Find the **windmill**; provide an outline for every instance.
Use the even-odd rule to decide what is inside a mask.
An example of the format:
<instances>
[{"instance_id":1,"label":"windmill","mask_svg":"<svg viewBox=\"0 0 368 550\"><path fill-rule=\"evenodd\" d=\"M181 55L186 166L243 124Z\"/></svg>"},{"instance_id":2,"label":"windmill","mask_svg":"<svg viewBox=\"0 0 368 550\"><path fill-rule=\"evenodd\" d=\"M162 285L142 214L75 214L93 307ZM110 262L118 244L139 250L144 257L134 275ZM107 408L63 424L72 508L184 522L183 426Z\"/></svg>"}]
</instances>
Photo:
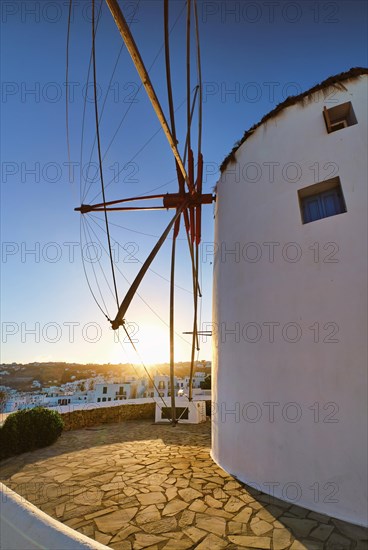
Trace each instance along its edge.
<instances>
[{"instance_id":1,"label":"windmill","mask_svg":"<svg viewBox=\"0 0 368 550\"><path fill-rule=\"evenodd\" d=\"M174 385L174 364L175 360L174 339L175 268L176 244L182 220L187 240L191 265L193 296L193 321L192 330L186 333L192 335L190 364L189 403L193 398L193 381L195 358L195 352L199 347L198 314L198 300L201 295L198 276L199 266L199 248L201 240L202 205L211 204L215 198L212 194L202 193L203 171L202 134L202 81L197 0L187 0L186 5L186 126L185 145L183 155L179 153L171 77L169 17L169 0L163 0L164 30L164 42L167 96L169 112L169 123L166 118L137 45L117 0L105 0L149 99L172 152L174 159L178 187L175 193L160 194L116 199L111 201L106 200L99 128L99 109L97 97L96 52L96 14L95 0L91 0L92 14L92 52L91 56L93 73L95 122L102 201L94 204L82 204L74 209L84 215L90 213L103 212L116 305L116 316L108 319L114 331L122 327L135 350L136 348L126 328L126 313L141 283L159 251L171 232L172 236L170 280L170 313L169 317L170 353L171 421L174 426L177 424ZM173 210L174 214L135 277L123 300L119 298L114 266L108 216L108 212L146 211L150 210ZM197 76L197 84L193 98L191 96L191 38L193 26L196 46L195 53ZM193 113L197 112L198 126L196 138L196 151L193 150L192 129ZM145 201L162 200L162 206L145 206ZM70 0L68 35L69 45L70 16L72 0Z\"/></svg>"}]
</instances>

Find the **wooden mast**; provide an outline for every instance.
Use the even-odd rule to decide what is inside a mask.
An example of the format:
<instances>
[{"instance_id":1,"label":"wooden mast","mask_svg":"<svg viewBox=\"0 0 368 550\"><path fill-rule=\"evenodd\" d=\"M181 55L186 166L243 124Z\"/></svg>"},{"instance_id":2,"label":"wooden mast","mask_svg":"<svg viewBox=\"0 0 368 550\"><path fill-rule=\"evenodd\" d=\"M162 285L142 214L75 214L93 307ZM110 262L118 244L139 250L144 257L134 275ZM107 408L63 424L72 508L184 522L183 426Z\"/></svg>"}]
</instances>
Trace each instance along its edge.
<instances>
[{"instance_id":1,"label":"wooden mast","mask_svg":"<svg viewBox=\"0 0 368 550\"><path fill-rule=\"evenodd\" d=\"M176 239L179 232L180 222L180 216L174 226L173 234L171 260L170 289L170 332L169 336L170 340L170 386L171 408L171 418L172 424L175 428L177 421L176 417L175 380L175 355L174 326L175 318L174 311L175 291L174 286L175 282L175 265ZM169 25L169 0L164 0L164 33L165 55L166 76L168 97L170 117L171 130L174 141L177 143L173 97L171 79L170 54ZM175 160L178 177L179 189L181 195L185 195L185 190L183 178L176 160Z\"/></svg>"},{"instance_id":2,"label":"wooden mast","mask_svg":"<svg viewBox=\"0 0 368 550\"><path fill-rule=\"evenodd\" d=\"M179 187L179 194L169 194L164 197L154 196L146 198L163 198L164 208L176 208L176 214L167 227L144 263L119 308L116 317L111 323L113 330L124 324L124 315L132 300L134 295L146 272L167 237L170 230L174 227L171 266L170 295L170 370L172 421L175 426L176 420L174 374L174 290L176 237L178 236L181 213L184 218L192 264L193 275L194 315L189 392L189 401L192 401L192 385L194 369L194 358L196 343L198 349L198 328L197 324L199 284L198 278L201 213L201 203L211 203L213 199L212 195L202 196L202 182L203 160L201 151L202 117L202 90L198 27L198 17L196 0L194 2L195 26L197 45L197 57L198 83L195 92L192 109L190 99L190 60L191 8L192 0L187 0L187 36L186 51L187 85L187 138L183 161L177 147L177 143L171 82L169 44L169 0L164 0L165 38L165 51L171 130L168 124L137 46L117 0L105 0L108 6L129 53L174 155L176 163ZM191 124L198 88L200 94L197 180L194 175L194 156L191 147ZM84 213L91 211L109 210L158 210L163 207L130 207L112 206L128 200L106 202L104 197L103 203L95 205L82 205L77 209ZM188 168L186 169L186 154L188 152ZM185 193L184 182L187 186L189 193ZM138 197L129 200L140 200L144 197Z\"/></svg>"}]
</instances>

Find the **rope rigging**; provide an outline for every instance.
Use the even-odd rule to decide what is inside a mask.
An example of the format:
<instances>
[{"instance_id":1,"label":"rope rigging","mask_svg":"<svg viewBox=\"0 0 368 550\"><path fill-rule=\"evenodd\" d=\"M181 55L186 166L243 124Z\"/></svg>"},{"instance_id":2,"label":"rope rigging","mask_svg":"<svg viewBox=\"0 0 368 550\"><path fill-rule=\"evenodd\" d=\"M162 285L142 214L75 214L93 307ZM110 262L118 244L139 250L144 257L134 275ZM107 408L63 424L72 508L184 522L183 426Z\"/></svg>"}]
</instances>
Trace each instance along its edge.
<instances>
[{"instance_id":1,"label":"rope rigging","mask_svg":"<svg viewBox=\"0 0 368 550\"><path fill-rule=\"evenodd\" d=\"M133 349L137 355L144 370L147 376L151 382L154 389L157 393L159 398L160 398L164 405L166 410L167 406L161 394L149 372L149 371L142 359L132 339L125 326L123 326L125 332ZM165 410L164 412L162 407L156 402L157 406L159 407L162 413L166 415L167 419L171 421L171 418ZM124 349L123 343L121 342L119 333L117 332L119 342L122 348ZM133 364L131 362L130 364L136 372L137 372Z\"/></svg>"},{"instance_id":2,"label":"rope rigging","mask_svg":"<svg viewBox=\"0 0 368 550\"><path fill-rule=\"evenodd\" d=\"M111 87L112 81L116 71L122 52L124 49L124 43L122 43L116 59L112 73L108 84L107 89L102 106L99 121L100 126L101 123L108 97L109 91ZM115 133L102 157L102 161L104 161L111 146L118 132ZM88 166L91 164L93 154L96 143L97 137L96 133L94 139L92 146ZM136 14L139 8L140 0L138 0L136 4L135 9L132 15L131 22L133 22ZM86 187L83 198L81 202L84 202L93 183L93 179L87 189ZM133 101L125 114L122 119L118 129L119 130L129 110L133 104ZM139 89L136 94L138 96ZM106 188L109 184L104 187Z\"/></svg>"},{"instance_id":3,"label":"rope rigging","mask_svg":"<svg viewBox=\"0 0 368 550\"><path fill-rule=\"evenodd\" d=\"M133 162L140 154L152 141L156 136L162 132L162 128L160 125L157 130L147 140L140 148L123 166L112 178L105 186L105 190L113 183L124 170L126 166ZM142 193L142 195L146 195L158 189L160 189L176 181L177 181L177 175L166 183ZM177 113L186 102L186 98L184 98L175 110L174 112ZM90 200L93 202L102 194L99 192ZM195 98L197 88L197 85L192 91ZM84 202L88 193L88 192L84 194L84 198L79 202ZM184 154L183 162L185 163L186 148ZM138 89L136 96L139 93ZM104 161L105 156L104 154L103 159ZM123 118L121 122L123 122L124 116ZM143 86L141 84L140 88Z\"/></svg>"},{"instance_id":4,"label":"rope rigging","mask_svg":"<svg viewBox=\"0 0 368 550\"><path fill-rule=\"evenodd\" d=\"M148 73L162 52L161 47L148 71L117 0L105 0L123 40L110 79L111 84L124 46L127 48L141 81L136 96L143 86L161 126L131 158L136 158L154 138L158 134L163 131L174 155L178 192L151 196L145 193L137 197L106 202L106 188L115 180L116 174L105 186L103 162L133 104L129 105L103 155L102 153L100 127L107 99L107 92L99 113L97 88L96 35L101 14L102 0L96 23L95 0L91 0L92 4L92 48L87 77L88 84L92 69L93 83L95 134L90 155L90 163L97 144L98 170L101 188L90 206L82 203L90 191L93 181L81 188L81 206L75 209L83 215L90 213L93 222L106 233L107 243L106 249L85 216L81 224L81 247L82 243L82 228L86 242L93 232L109 259L113 285L111 286L99 260L97 260L106 284L116 303L117 311L115 318L109 315L95 268L92 262L92 271L101 301L96 296L89 281L82 249L83 267L88 286L97 305L116 331L122 326L130 344L166 408L167 404L156 387L125 324L125 315L134 297L138 295L154 314L169 327L170 347L171 419L173 426L181 419L183 412L178 419L176 413L174 380L175 350L175 333L191 346L189 386L189 404L193 398L193 381L195 366L195 356L199 357L198 321L202 314L202 301L198 302L201 295L199 255L199 247L201 240L201 214L202 204L210 204L215 197L202 193L203 167L202 144L202 111L203 105L201 57L199 35L197 0L187 0L171 28L169 26L169 0L163 0L164 12L164 41L169 124ZM113 264L112 241L117 242L111 237L108 211L158 210L174 208L175 213L140 268L132 283L128 281L121 269ZM188 292L193 293L193 325L191 344L175 331L175 271L176 245L182 215L190 259L193 290ZM186 6L186 44L185 50L186 98L175 110L171 76L170 35ZM138 288L149 269L170 283L170 309L168 325L138 293ZM166 279L150 267L164 243L172 230L170 279ZM175 113L186 102L186 132L183 156L179 154ZM194 28L197 83L191 95L191 55L191 36ZM130 287L120 303L115 269L120 272ZM146 200L162 198L163 206L125 206L125 202ZM81 186L82 178L83 143L85 130L86 96L83 111L82 138L80 154L81 166ZM67 45L67 80L69 73L69 53L70 19L72 0L70 0ZM192 127L195 116L198 124L197 141L192 134ZM70 156L68 112L67 106L67 132L68 152ZM103 212L104 228L100 224L101 219L92 213ZM98 204L93 204L100 194L103 200Z\"/></svg>"},{"instance_id":5,"label":"rope rigging","mask_svg":"<svg viewBox=\"0 0 368 550\"><path fill-rule=\"evenodd\" d=\"M67 146L67 150L69 170L69 182L71 178L71 163L70 143L69 120L69 106L68 95L69 73L69 57L70 35L71 22L72 6L72 1L74 0L69 0L68 21L67 31L66 52L66 130Z\"/></svg>"},{"instance_id":6,"label":"rope rigging","mask_svg":"<svg viewBox=\"0 0 368 550\"><path fill-rule=\"evenodd\" d=\"M83 200L82 184L83 178L83 153L84 139L85 121L86 117L87 97L87 93L85 93L84 96L83 108L81 136L80 153L80 202L84 201ZM86 91L88 88L92 63L92 44L91 46L91 50L86 80ZM95 37L98 31L102 9L102 0L100 0L100 6L97 18L96 26L95 31Z\"/></svg>"},{"instance_id":7,"label":"rope rigging","mask_svg":"<svg viewBox=\"0 0 368 550\"><path fill-rule=\"evenodd\" d=\"M149 271L155 274L155 275L169 283L170 283L170 280L150 267ZM103 229L98 223L99 218L90 214L90 219L101 229ZM187 293L192 294L192 291L188 290L188 289L176 284L175 283L175 287ZM134 231L127 228L111 222L109 222L110 227L111 226L116 226L123 229L130 231ZM135 256L134 258L137 262L141 264L143 263L140 259ZM160 236L156 235L148 235L157 239ZM113 237L112 239L113 242L119 245L118 241L116 241ZM147 236L147 234L140 232L136 232L142 234Z\"/></svg>"},{"instance_id":8,"label":"rope rigging","mask_svg":"<svg viewBox=\"0 0 368 550\"><path fill-rule=\"evenodd\" d=\"M136 294L138 297L153 314L167 327L169 327L169 325L157 312L143 297L140 293L136 292ZM103 251L108 255L108 251L107 250L96 233L93 229L88 223L88 218L84 218L86 225L92 232L99 243ZM116 269L122 276L128 285L131 286L132 283L128 279L122 270L116 264ZM188 345L192 344L187 340L179 333L175 331L176 336L180 338L184 342ZM98 224L97 224L100 229L106 232L104 228ZM111 322L111 321L108 317L108 321ZM90 242L92 242L91 237L90 238ZM115 240L114 242L118 244ZM110 289L111 293L113 291Z\"/></svg>"},{"instance_id":9,"label":"rope rigging","mask_svg":"<svg viewBox=\"0 0 368 550\"><path fill-rule=\"evenodd\" d=\"M94 273L96 284L100 293L101 299L104 305L106 312L104 310L101 306L96 297L90 283L87 273L85 263L83 250L82 243L83 242L82 237L82 224L83 228L86 241L87 240L86 236L85 221L83 217L81 217L80 226L80 244L82 263L83 269L87 284L94 300L101 311L105 317L109 320L109 316L107 312L107 308L100 288L98 280L96 276L94 266L92 262L92 268Z\"/></svg>"},{"instance_id":10,"label":"rope rigging","mask_svg":"<svg viewBox=\"0 0 368 550\"><path fill-rule=\"evenodd\" d=\"M101 148L99 126L98 104L97 95L97 86L96 63L95 40L95 0L92 0L92 47L93 69L94 98L95 117L96 125L96 131L99 166L103 202L106 203L104 184L102 163ZM117 305L119 308L119 301L116 280L113 260L112 255L111 242L106 206L104 211L106 228L110 257L110 261L115 293Z\"/></svg>"},{"instance_id":11,"label":"rope rigging","mask_svg":"<svg viewBox=\"0 0 368 550\"><path fill-rule=\"evenodd\" d=\"M111 139L103 156L103 160L104 160L114 141L121 127L134 104L134 101L140 92L143 86L143 82L139 86L137 91L133 98L133 100L128 107ZM138 155L149 143L153 138L163 130L161 124L158 129L147 141L142 147L126 164L133 161ZM164 44L162 44L152 62L147 71L149 75L160 55L163 49ZM185 8L185 3L183 7L179 13L169 32L170 36L179 20ZM115 176L106 184L105 188L109 187L114 181L116 177L120 175L124 168L119 170ZM175 112L179 110L186 101L186 97L179 105ZM101 193L100 192L91 199L91 203L95 201ZM81 198L81 203L86 197L87 193L85 193L83 200ZM176 179L175 177L170 183Z\"/></svg>"}]
</instances>

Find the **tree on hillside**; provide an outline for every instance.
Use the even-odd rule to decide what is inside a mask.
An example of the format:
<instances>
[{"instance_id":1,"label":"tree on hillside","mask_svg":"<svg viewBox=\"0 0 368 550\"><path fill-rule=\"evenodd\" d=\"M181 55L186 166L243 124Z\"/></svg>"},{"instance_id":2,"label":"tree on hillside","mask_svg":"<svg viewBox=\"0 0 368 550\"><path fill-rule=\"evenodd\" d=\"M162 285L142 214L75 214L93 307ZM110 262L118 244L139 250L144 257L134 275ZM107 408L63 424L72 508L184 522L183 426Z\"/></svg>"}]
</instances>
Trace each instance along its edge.
<instances>
[{"instance_id":1,"label":"tree on hillside","mask_svg":"<svg viewBox=\"0 0 368 550\"><path fill-rule=\"evenodd\" d=\"M200 382L200 388L203 389L211 389L211 375L207 375L209 376L206 376L205 380Z\"/></svg>"},{"instance_id":2,"label":"tree on hillside","mask_svg":"<svg viewBox=\"0 0 368 550\"><path fill-rule=\"evenodd\" d=\"M0 390L0 413L4 412L6 403L9 397L7 391L3 390Z\"/></svg>"}]
</instances>

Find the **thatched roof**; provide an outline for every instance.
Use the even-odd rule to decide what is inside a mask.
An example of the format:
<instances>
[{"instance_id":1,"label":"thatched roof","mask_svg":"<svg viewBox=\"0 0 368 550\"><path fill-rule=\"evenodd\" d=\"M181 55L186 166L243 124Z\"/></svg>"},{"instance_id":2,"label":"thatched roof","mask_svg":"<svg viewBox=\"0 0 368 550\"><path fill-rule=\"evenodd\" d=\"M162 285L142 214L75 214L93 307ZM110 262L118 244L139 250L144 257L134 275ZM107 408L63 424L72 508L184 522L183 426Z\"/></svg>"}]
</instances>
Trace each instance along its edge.
<instances>
[{"instance_id":1,"label":"thatched roof","mask_svg":"<svg viewBox=\"0 0 368 550\"><path fill-rule=\"evenodd\" d=\"M355 79L365 74L368 74L368 68L356 67L349 70L328 78L322 82L314 86L308 90L297 95L287 97L286 100L279 104L271 111L264 116L261 120L246 131L241 139L237 142L235 144L231 152L225 158L220 167L221 172L224 171L228 164L235 161L235 154L238 149L253 133L261 125L268 120L278 115L281 111L290 106L303 101L308 96L320 90L328 88L330 86L335 86L344 89L342 82L348 80Z\"/></svg>"}]
</instances>

